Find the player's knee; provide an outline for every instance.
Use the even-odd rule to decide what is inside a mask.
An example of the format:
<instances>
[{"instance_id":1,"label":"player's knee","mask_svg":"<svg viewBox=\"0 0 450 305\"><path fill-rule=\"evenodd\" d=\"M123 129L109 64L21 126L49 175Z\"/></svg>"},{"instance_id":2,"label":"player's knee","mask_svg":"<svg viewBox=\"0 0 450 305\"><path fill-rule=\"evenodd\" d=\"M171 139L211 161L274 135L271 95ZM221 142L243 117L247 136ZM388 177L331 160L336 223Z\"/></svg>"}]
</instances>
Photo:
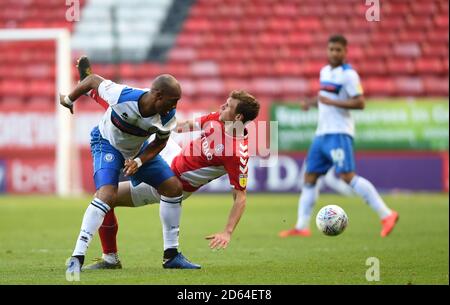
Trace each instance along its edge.
<instances>
[{"instance_id":1,"label":"player's knee","mask_svg":"<svg viewBox=\"0 0 450 305\"><path fill-rule=\"evenodd\" d=\"M355 175L353 172L351 173L343 173L339 175L340 178L348 184L350 184L352 180Z\"/></svg>"},{"instance_id":2,"label":"player's knee","mask_svg":"<svg viewBox=\"0 0 450 305\"><path fill-rule=\"evenodd\" d=\"M306 173L304 179L304 183L307 184L311 185L315 185L318 179L319 175L314 173Z\"/></svg>"},{"instance_id":3,"label":"player's knee","mask_svg":"<svg viewBox=\"0 0 450 305\"><path fill-rule=\"evenodd\" d=\"M117 200L117 188L107 185L109 186L104 186L102 187L96 192L95 197L101 200L112 208L115 207Z\"/></svg>"},{"instance_id":4,"label":"player's knee","mask_svg":"<svg viewBox=\"0 0 450 305\"><path fill-rule=\"evenodd\" d=\"M158 193L161 195L168 197L177 197L182 196L183 190L182 185L179 179L175 177L172 177L164 182L158 189Z\"/></svg>"}]
</instances>

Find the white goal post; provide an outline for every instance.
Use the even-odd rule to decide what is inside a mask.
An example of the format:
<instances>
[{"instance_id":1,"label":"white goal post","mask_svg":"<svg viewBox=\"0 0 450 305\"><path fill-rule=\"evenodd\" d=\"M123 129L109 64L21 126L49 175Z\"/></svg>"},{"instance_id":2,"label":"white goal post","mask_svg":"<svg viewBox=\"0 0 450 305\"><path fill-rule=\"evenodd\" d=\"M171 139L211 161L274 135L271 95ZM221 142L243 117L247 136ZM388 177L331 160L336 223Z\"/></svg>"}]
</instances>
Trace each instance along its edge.
<instances>
[{"instance_id":1,"label":"white goal post","mask_svg":"<svg viewBox=\"0 0 450 305\"><path fill-rule=\"evenodd\" d=\"M0 29L0 41L25 41L56 40L56 90L55 94L56 133L57 135L55 153L56 157L55 176L56 193L61 196L67 196L79 194L81 192L80 167L77 148L75 144L74 135L74 121L73 117L67 109L59 105L59 93L68 94L71 88L72 81L70 36L70 32L66 29Z\"/></svg>"}]
</instances>

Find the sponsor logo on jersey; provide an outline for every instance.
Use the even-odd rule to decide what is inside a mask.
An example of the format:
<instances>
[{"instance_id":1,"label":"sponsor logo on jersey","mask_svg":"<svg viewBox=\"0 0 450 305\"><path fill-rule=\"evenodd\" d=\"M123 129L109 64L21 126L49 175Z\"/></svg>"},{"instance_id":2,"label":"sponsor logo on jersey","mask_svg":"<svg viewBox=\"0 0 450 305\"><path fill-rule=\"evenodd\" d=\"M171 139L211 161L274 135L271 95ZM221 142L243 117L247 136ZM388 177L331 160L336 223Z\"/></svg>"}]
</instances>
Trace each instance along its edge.
<instances>
[{"instance_id":1,"label":"sponsor logo on jersey","mask_svg":"<svg viewBox=\"0 0 450 305\"><path fill-rule=\"evenodd\" d=\"M213 159L213 155L210 150L210 145L206 137L203 137L202 140L202 145L201 143L203 153L206 157L208 161L211 161Z\"/></svg>"},{"instance_id":2,"label":"sponsor logo on jersey","mask_svg":"<svg viewBox=\"0 0 450 305\"><path fill-rule=\"evenodd\" d=\"M320 83L320 90L328 92L335 94L339 94L339 93L343 86L340 84L330 82L322 81Z\"/></svg>"}]
</instances>

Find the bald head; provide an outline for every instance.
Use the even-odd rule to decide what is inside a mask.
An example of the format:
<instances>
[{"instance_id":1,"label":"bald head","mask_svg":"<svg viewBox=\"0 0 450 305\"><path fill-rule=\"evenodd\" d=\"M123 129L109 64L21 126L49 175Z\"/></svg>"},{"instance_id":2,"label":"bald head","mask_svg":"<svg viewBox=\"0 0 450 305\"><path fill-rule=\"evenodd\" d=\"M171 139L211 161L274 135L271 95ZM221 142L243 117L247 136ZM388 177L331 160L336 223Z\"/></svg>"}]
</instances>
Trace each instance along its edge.
<instances>
[{"instance_id":1,"label":"bald head","mask_svg":"<svg viewBox=\"0 0 450 305\"><path fill-rule=\"evenodd\" d=\"M176 78L171 75L167 74L162 74L155 78L152 84L149 102L151 109L149 112L156 112L161 115L165 115L172 110L176 108L178 100L181 98L181 87L179 83Z\"/></svg>"},{"instance_id":2,"label":"bald head","mask_svg":"<svg viewBox=\"0 0 450 305\"><path fill-rule=\"evenodd\" d=\"M181 96L181 87L179 83L176 79L176 78L169 74L162 74L155 78L152 84L152 90L156 90L160 92L161 95L165 98L175 98L179 99Z\"/></svg>"}]
</instances>

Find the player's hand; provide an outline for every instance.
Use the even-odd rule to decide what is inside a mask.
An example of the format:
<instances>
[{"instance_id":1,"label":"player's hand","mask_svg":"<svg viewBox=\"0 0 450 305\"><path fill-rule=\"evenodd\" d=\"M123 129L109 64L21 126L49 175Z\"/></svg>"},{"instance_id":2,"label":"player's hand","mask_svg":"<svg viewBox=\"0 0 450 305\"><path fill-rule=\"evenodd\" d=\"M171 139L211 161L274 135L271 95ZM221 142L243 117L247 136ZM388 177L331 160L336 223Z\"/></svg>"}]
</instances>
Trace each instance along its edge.
<instances>
[{"instance_id":1,"label":"player's hand","mask_svg":"<svg viewBox=\"0 0 450 305\"><path fill-rule=\"evenodd\" d=\"M303 111L308 111L310 107L310 104L308 100L301 100L300 102L300 106Z\"/></svg>"},{"instance_id":2,"label":"player's hand","mask_svg":"<svg viewBox=\"0 0 450 305\"><path fill-rule=\"evenodd\" d=\"M319 96L319 101L323 103L324 104L333 105L332 100L328 98L323 96Z\"/></svg>"},{"instance_id":3,"label":"player's hand","mask_svg":"<svg viewBox=\"0 0 450 305\"><path fill-rule=\"evenodd\" d=\"M125 162L123 171L125 176L130 176L136 173L137 172L139 167L138 166L137 162L132 159L126 159Z\"/></svg>"},{"instance_id":4,"label":"player's hand","mask_svg":"<svg viewBox=\"0 0 450 305\"><path fill-rule=\"evenodd\" d=\"M72 115L74 113L73 109L73 105L69 105L65 102L64 98L65 100L65 95L59 94L59 96L60 104L65 107L69 109Z\"/></svg>"},{"instance_id":5,"label":"player's hand","mask_svg":"<svg viewBox=\"0 0 450 305\"><path fill-rule=\"evenodd\" d=\"M225 249L228 245L231 239L231 234L227 232L219 232L221 233L216 233L205 237L205 239L210 240L209 247L212 249Z\"/></svg>"}]
</instances>

